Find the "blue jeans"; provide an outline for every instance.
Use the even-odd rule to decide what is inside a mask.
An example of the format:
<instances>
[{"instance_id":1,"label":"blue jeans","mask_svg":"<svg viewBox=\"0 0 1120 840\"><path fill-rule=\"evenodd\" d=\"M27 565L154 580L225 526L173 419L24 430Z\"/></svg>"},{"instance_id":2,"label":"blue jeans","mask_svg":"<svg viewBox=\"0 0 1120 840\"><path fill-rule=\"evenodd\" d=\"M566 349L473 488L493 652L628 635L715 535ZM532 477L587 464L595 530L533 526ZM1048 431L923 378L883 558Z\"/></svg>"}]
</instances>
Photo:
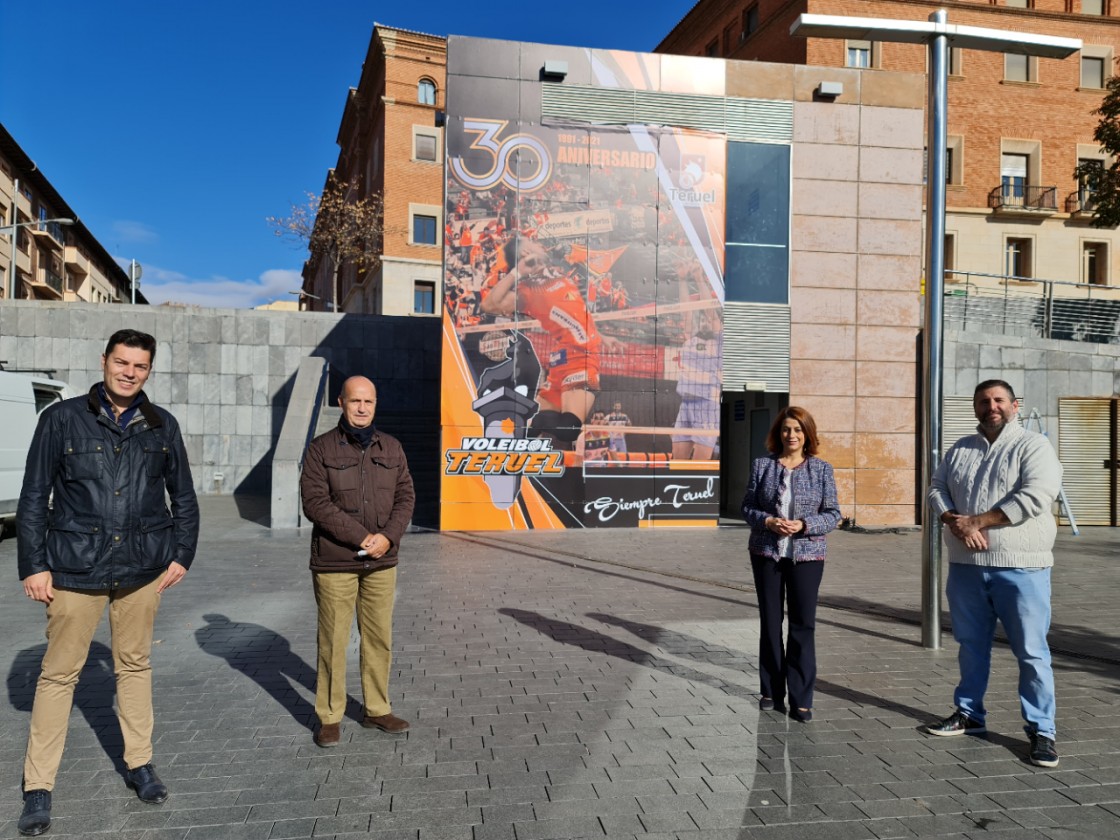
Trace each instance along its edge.
<instances>
[{"instance_id":1,"label":"blue jeans","mask_svg":"<svg viewBox=\"0 0 1120 840\"><path fill-rule=\"evenodd\" d=\"M950 563L947 588L954 637L959 644L960 682L954 694L956 706L974 720L985 722L984 698L989 678L992 646L997 618L1002 625L1019 665L1019 691L1022 715L1028 731L1055 738L1056 706L1054 680L1047 638L1051 616L1051 568L996 568Z\"/></svg>"}]
</instances>

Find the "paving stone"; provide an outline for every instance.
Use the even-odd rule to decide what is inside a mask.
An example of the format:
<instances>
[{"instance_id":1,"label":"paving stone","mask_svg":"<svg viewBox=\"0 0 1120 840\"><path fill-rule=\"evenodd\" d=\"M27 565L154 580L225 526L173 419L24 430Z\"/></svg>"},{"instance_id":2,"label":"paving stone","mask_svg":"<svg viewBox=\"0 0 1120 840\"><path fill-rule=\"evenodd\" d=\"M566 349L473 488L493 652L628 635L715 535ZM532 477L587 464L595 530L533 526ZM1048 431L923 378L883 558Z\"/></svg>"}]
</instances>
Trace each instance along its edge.
<instances>
[{"instance_id":1,"label":"paving stone","mask_svg":"<svg viewBox=\"0 0 1120 840\"><path fill-rule=\"evenodd\" d=\"M787 840L934 837L1051 840L1120 832L1120 722L1111 603L1103 594L1120 588L1116 537L1107 529L1085 529L1077 541L1059 537L1051 637L1060 689L1061 767L1051 771L1029 765L1018 721L1017 666L1004 645L996 644L988 699L992 731L987 738L936 739L918 728L945 713L956 678L955 644L933 652L918 647L913 563L918 536L832 534L829 552L848 573L825 576L818 613L818 687L814 722L806 727L756 709L757 612L741 557L744 531L727 527L703 533L539 533L464 541L459 535L409 534L404 544L395 626L394 709L414 722L404 737L367 732L347 717L342 746L324 751L312 745L315 618L306 572L307 534L268 532L239 516L233 500L206 497L198 567L161 607L154 653L157 764L174 797L157 810L138 802L113 766L122 746L112 706L113 678L95 654L83 673L56 795L55 835L153 840L359 836L380 840L515 840L606 836L614 840ZM11 706L0 710L0 759L19 767L42 632L41 615L11 591L0 589L0 632L6 635ZM213 636L214 614L236 629L218 646ZM0 562L14 563L14 542L0 542ZM352 698L361 696L354 663L348 686ZM623 578L613 560L632 558ZM1099 658L1063 658L1062 648ZM94 638L107 649L106 626Z\"/></svg>"},{"instance_id":2,"label":"paving stone","mask_svg":"<svg viewBox=\"0 0 1120 840\"><path fill-rule=\"evenodd\" d=\"M515 825L516 833L516 840L575 840L579 838L596 838L604 836L605 832L601 823L596 818L574 818L559 820L542 820L531 822L520 822Z\"/></svg>"}]
</instances>

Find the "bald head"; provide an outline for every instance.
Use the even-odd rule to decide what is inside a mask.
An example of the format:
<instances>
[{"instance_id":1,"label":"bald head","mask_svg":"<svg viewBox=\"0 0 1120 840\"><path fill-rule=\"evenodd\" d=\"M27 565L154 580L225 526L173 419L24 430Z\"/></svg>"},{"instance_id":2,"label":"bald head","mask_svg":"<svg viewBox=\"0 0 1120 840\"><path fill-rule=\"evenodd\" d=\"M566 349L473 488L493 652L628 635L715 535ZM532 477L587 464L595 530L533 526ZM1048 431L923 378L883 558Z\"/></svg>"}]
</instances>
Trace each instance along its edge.
<instances>
[{"instance_id":1,"label":"bald head","mask_svg":"<svg viewBox=\"0 0 1120 840\"><path fill-rule=\"evenodd\" d=\"M365 377L359 376L353 376L344 381L339 399L339 404L347 424L354 428L366 428L372 424L374 418L376 403L376 389L372 381Z\"/></svg>"}]
</instances>

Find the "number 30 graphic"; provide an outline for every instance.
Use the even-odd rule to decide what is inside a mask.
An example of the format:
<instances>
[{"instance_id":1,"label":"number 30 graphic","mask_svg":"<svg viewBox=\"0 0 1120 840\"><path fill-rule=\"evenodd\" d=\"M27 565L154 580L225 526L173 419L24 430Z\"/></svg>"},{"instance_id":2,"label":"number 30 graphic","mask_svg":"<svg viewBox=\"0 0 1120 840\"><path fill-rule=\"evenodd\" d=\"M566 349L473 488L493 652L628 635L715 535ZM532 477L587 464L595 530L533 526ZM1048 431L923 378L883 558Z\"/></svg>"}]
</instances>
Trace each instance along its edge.
<instances>
[{"instance_id":1,"label":"number 30 graphic","mask_svg":"<svg viewBox=\"0 0 1120 840\"><path fill-rule=\"evenodd\" d=\"M463 124L464 130L476 136L470 148L484 150L490 154L490 169L481 173L471 172L460 157L450 158L449 163L454 174L463 184L478 190L487 190L502 182L512 189L524 192L532 192L538 190L548 182L551 172L551 159L548 149L538 138L525 134L513 134L499 141L499 134L508 126L508 121L500 120L466 119ZM525 154L513 154L522 148L532 153L527 158L535 165L531 173L519 176L511 164L527 163Z\"/></svg>"}]
</instances>

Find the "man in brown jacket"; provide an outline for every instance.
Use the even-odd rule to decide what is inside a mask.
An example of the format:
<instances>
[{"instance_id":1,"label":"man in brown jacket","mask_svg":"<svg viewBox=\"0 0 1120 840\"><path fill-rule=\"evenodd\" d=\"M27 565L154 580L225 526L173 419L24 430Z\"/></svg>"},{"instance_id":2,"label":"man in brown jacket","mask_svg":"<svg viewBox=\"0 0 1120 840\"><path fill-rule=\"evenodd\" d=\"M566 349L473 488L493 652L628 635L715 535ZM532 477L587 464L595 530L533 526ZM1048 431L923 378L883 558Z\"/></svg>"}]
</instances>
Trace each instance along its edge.
<instances>
[{"instance_id":1,"label":"man in brown jacket","mask_svg":"<svg viewBox=\"0 0 1120 840\"><path fill-rule=\"evenodd\" d=\"M388 691L391 651L392 614L397 574L398 546L412 515L415 499L413 485L401 443L373 427L377 392L372 382L363 377L351 377L344 382L339 400L343 415L337 428L314 439L306 452L301 480L302 509L313 524L310 565L318 611L318 665L315 709L320 725L313 739L319 747L336 746L340 740L340 725L346 707L346 652L356 611L360 641L360 668L364 707L363 727L398 733L408 730L409 724L391 713Z\"/></svg>"}]
</instances>

